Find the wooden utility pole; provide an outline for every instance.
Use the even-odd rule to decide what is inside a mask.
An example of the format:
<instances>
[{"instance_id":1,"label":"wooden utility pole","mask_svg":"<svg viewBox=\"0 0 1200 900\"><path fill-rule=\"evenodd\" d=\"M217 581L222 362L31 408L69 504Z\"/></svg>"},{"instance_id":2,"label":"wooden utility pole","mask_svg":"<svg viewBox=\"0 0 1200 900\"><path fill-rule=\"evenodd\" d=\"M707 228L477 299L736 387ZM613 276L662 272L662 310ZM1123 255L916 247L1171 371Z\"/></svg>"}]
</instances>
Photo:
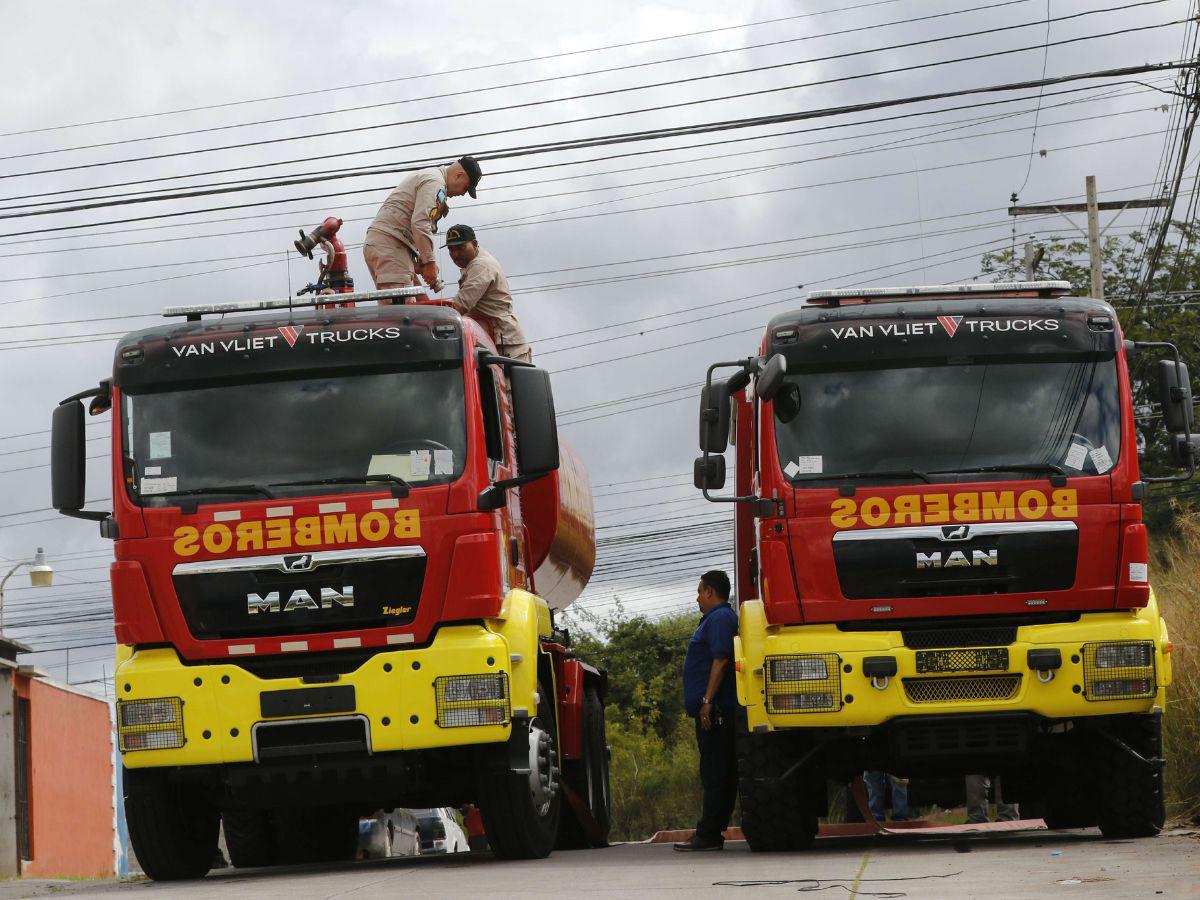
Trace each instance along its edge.
<instances>
[{"instance_id":1,"label":"wooden utility pole","mask_svg":"<svg viewBox=\"0 0 1200 900\"><path fill-rule=\"evenodd\" d=\"M1104 291L1100 242L1095 176L1087 175L1085 181L1088 242L1090 266L1091 296L1096 299L1104 299Z\"/></svg>"},{"instance_id":2,"label":"wooden utility pole","mask_svg":"<svg viewBox=\"0 0 1200 900\"><path fill-rule=\"evenodd\" d=\"M1085 182L1086 202L1048 205L1010 206L1007 213L1011 216L1060 214L1087 239L1090 264L1090 293L1095 299L1104 299L1104 290L1100 240L1124 210L1167 207L1170 201L1165 198L1142 198L1125 201L1114 201L1098 202L1095 176L1087 175ZM1087 231L1082 230L1068 217L1067 213L1087 213ZM1099 226L1099 215L1100 211L1112 211L1116 213L1103 230ZM1026 243L1026 270L1029 277L1030 264L1033 244Z\"/></svg>"}]
</instances>

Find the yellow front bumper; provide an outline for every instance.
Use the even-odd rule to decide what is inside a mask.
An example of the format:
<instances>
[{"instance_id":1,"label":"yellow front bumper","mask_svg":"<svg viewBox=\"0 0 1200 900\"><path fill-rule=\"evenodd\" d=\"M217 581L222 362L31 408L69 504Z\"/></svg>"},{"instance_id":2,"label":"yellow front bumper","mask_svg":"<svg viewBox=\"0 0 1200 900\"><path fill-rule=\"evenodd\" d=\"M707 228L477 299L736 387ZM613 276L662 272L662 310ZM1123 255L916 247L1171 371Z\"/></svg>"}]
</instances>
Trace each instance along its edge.
<instances>
[{"instance_id":1,"label":"yellow front bumper","mask_svg":"<svg viewBox=\"0 0 1200 900\"><path fill-rule=\"evenodd\" d=\"M509 738L510 724L443 727L438 726L434 682L440 676L507 673L511 709L536 710L539 610L545 603L523 591L514 591L507 597L501 617L485 624L441 627L430 646L377 653L352 672L341 676L335 684L355 687L356 715L366 719L371 752L403 751L502 742ZM190 766L253 762L253 726L264 720L260 706L261 692L314 687L298 678L260 678L240 666L224 663L185 666L172 648L138 650L120 649L114 681L119 701L176 697L182 700L185 745L174 749L129 750L121 754L126 767ZM274 723L323 718L317 715L268 720Z\"/></svg>"},{"instance_id":2,"label":"yellow front bumper","mask_svg":"<svg viewBox=\"0 0 1200 900\"><path fill-rule=\"evenodd\" d=\"M835 625L773 626L767 623L761 601L741 604L739 637L735 641L735 668L739 702L746 707L750 730L820 727L876 726L898 717L978 713L1031 713L1054 719L1148 711L1165 704L1165 688L1172 681L1168 634L1153 595L1148 606L1140 611L1083 614L1078 622L1018 627L1016 643L1009 645L1007 674L1019 676L1014 693L1001 699L914 702L905 687L905 679L928 678L917 671L917 651L906 647L900 631L841 631ZM1088 642L1152 640L1155 650L1156 691L1153 697L1133 700L1090 700L1085 697L1082 646ZM767 712L765 658L797 654L834 654L840 700L835 711ZM1038 674L1027 667L1027 650L1037 648L1058 648L1063 662L1050 681L1039 680ZM864 657L894 656L898 672L884 684L863 674ZM963 676L968 673L944 673L945 677Z\"/></svg>"}]
</instances>

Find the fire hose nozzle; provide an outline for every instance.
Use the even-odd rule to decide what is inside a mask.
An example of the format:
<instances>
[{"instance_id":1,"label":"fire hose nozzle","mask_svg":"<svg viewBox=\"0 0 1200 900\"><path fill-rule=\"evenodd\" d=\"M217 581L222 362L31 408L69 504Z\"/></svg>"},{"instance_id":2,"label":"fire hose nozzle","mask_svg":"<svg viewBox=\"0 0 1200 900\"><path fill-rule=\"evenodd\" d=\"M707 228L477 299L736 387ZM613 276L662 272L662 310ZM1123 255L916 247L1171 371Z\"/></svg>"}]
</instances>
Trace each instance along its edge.
<instances>
[{"instance_id":1,"label":"fire hose nozzle","mask_svg":"<svg viewBox=\"0 0 1200 900\"><path fill-rule=\"evenodd\" d=\"M313 251L317 246L333 237L338 231L343 223L342 219L330 216L307 235L300 229L300 239L294 242L294 246L301 255L313 260Z\"/></svg>"}]
</instances>

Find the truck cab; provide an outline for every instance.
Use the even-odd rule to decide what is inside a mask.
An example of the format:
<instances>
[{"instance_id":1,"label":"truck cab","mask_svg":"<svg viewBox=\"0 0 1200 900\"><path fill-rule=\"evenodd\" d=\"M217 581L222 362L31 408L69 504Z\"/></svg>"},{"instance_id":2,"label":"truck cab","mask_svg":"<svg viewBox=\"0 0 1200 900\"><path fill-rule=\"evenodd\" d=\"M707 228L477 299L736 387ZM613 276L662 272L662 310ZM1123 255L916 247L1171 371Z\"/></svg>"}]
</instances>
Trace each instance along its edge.
<instances>
[{"instance_id":1,"label":"truck cab","mask_svg":"<svg viewBox=\"0 0 1200 900\"><path fill-rule=\"evenodd\" d=\"M742 743L743 828L757 850L806 846L825 810L827 778L843 784L869 769L912 778L1002 774L1006 795L1056 825L1099 824L1107 834L1155 834L1162 823L1160 718L1171 677L1170 642L1149 582L1148 542L1140 508L1151 477L1140 474L1128 353L1149 349L1123 340L1115 311L1103 301L1070 296L1066 282L825 291L769 323L757 358L712 366L702 401L701 450L695 482L711 500L735 502L740 630L734 655L738 690L747 721ZM1184 433L1172 446L1191 448L1187 372L1177 354L1159 366L1167 405ZM735 496L714 496L724 482L723 438L734 442ZM1130 785L1126 792L1092 792L1085 785L1112 778ZM739 370L728 380L714 380L711 373L726 364ZM1190 450L1178 454L1191 473Z\"/></svg>"}]
</instances>

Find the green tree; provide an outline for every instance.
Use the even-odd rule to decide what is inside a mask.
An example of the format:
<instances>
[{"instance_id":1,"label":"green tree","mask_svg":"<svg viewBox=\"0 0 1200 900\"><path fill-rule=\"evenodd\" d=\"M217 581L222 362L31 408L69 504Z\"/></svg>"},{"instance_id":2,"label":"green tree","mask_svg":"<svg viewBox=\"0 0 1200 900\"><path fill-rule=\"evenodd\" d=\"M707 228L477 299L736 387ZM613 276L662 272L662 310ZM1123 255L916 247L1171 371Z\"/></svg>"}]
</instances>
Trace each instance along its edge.
<instances>
[{"instance_id":1,"label":"green tree","mask_svg":"<svg viewBox=\"0 0 1200 900\"><path fill-rule=\"evenodd\" d=\"M606 670L609 678L608 704L629 714L644 731L653 729L662 739L674 734L683 715L682 669L688 643L696 627L698 616L677 615L651 620L641 615L628 616L619 604L611 615L602 619L588 618L582 613L575 613L576 619L586 621L591 633L575 639L575 648L580 657Z\"/></svg>"}]
</instances>

